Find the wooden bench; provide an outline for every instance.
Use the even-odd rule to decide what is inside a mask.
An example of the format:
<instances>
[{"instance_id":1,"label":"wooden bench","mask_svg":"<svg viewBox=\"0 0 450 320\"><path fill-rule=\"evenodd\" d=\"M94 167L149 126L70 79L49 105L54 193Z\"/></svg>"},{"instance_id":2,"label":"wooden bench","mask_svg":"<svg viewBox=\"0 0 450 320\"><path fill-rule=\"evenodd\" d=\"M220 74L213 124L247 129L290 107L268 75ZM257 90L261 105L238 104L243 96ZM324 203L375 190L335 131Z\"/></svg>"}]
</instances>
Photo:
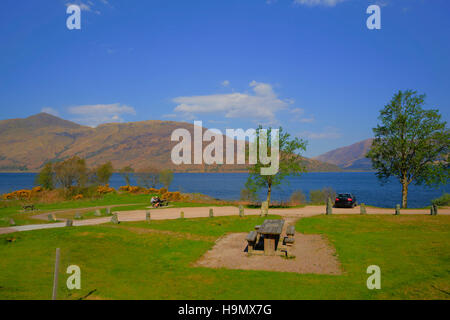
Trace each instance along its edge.
<instances>
[{"instance_id":1,"label":"wooden bench","mask_svg":"<svg viewBox=\"0 0 450 320\"><path fill-rule=\"evenodd\" d=\"M248 235L246 239L248 243L248 253L252 253L255 246L256 245L257 233L256 231L251 231Z\"/></svg>"},{"instance_id":2,"label":"wooden bench","mask_svg":"<svg viewBox=\"0 0 450 320\"><path fill-rule=\"evenodd\" d=\"M287 236L286 236L283 241L285 246L286 246L286 256L289 257L294 257L291 254L291 250L293 245L295 242L295 238Z\"/></svg>"},{"instance_id":3,"label":"wooden bench","mask_svg":"<svg viewBox=\"0 0 450 320\"><path fill-rule=\"evenodd\" d=\"M295 226L292 225L288 227L286 233L288 237L292 237L295 236Z\"/></svg>"},{"instance_id":4,"label":"wooden bench","mask_svg":"<svg viewBox=\"0 0 450 320\"><path fill-rule=\"evenodd\" d=\"M35 210L35 206L33 204L31 205L24 205L23 208L25 211L33 211Z\"/></svg>"}]
</instances>

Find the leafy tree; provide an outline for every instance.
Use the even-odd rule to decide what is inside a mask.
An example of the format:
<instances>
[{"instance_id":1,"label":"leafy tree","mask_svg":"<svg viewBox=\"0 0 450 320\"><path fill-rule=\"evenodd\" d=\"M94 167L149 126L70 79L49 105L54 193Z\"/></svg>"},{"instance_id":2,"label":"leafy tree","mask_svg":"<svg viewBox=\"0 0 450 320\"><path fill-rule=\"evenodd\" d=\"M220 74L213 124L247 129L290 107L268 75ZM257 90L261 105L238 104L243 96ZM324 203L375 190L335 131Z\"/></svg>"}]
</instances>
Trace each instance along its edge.
<instances>
[{"instance_id":1,"label":"leafy tree","mask_svg":"<svg viewBox=\"0 0 450 320\"><path fill-rule=\"evenodd\" d=\"M160 171L156 168L150 166L137 171L136 175L138 184L138 185L143 187L150 188L155 188L159 182L159 177Z\"/></svg>"},{"instance_id":2,"label":"leafy tree","mask_svg":"<svg viewBox=\"0 0 450 320\"><path fill-rule=\"evenodd\" d=\"M403 91L399 91L385 107L380 112L379 119L382 123L373 129L375 136L371 149L367 155L372 161L372 166L377 172L377 176L383 184L392 176L396 177L402 185L402 207L407 209L408 186L412 183L418 185L425 184L431 186L436 186L447 182L449 178L449 162L450 132L445 121L441 121L441 116L438 110L423 110L425 95L418 95L416 91Z\"/></svg>"},{"instance_id":3,"label":"leafy tree","mask_svg":"<svg viewBox=\"0 0 450 320\"><path fill-rule=\"evenodd\" d=\"M270 164L266 165L261 162L259 156L255 164L249 167L249 176L245 185L247 189L256 192L262 188L267 189L267 201L270 206L272 188L282 184L288 175L297 176L304 172L305 168L302 163L303 159L297 151L301 152L306 150L306 141L303 140L296 137L292 139L290 134L286 132L285 133L280 126L278 135L279 141L279 169L277 173L272 175L262 175L260 169L270 167ZM267 150L271 152L272 140L272 130L270 127L267 131ZM255 141L259 155L261 133L262 128L260 125L256 131L256 139Z\"/></svg>"},{"instance_id":4,"label":"leafy tree","mask_svg":"<svg viewBox=\"0 0 450 320\"><path fill-rule=\"evenodd\" d=\"M108 162L104 164L99 166L95 169L95 175L97 180L101 185L105 185L109 184L110 179L114 171L114 169L111 162Z\"/></svg>"},{"instance_id":5,"label":"leafy tree","mask_svg":"<svg viewBox=\"0 0 450 320\"><path fill-rule=\"evenodd\" d=\"M53 190L54 188L54 176L53 165L51 162L47 162L36 178L36 184L48 190Z\"/></svg>"},{"instance_id":6,"label":"leafy tree","mask_svg":"<svg viewBox=\"0 0 450 320\"><path fill-rule=\"evenodd\" d=\"M163 184L166 189L169 189L169 187L172 182L174 176L173 171L169 169L164 169L166 170L162 170L159 174L159 181Z\"/></svg>"},{"instance_id":7,"label":"leafy tree","mask_svg":"<svg viewBox=\"0 0 450 320\"><path fill-rule=\"evenodd\" d=\"M84 187L87 182L88 178L88 169L85 160L76 156L64 161L55 163L53 166L55 175L56 182L64 188L67 189L75 185L79 187Z\"/></svg>"},{"instance_id":8,"label":"leafy tree","mask_svg":"<svg viewBox=\"0 0 450 320\"><path fill-rule=\"evenodd\" d=\"M129 185L130 187L131 177L133 176L134 170L131 166L126 166L119 170L120 175L124 178L124 179L128 187Z\"/></svg>"}]
</instances>

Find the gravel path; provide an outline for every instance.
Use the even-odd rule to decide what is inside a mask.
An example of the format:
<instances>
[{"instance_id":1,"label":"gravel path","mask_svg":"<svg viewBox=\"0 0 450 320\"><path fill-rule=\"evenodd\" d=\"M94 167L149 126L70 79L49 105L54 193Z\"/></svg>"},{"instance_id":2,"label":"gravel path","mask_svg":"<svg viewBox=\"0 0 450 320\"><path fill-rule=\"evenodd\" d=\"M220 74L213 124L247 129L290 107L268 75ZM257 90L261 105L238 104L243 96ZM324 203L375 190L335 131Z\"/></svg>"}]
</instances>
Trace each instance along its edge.
<instances>
[{"instance_id":1,"label":"gravel path","mask_svg":"<svg viewBox=\"0 0 450 320\"><path fill-rule=\"evenodd\" d=\"M209 211L210 207L189 207L187 208L164 208L151 210L151 219L156 220L165 220L176 219L180 217L180 212L183 211L185 218L194 218L209 217ZM289 219L295 219L323 214L325 213L325 206L308 206L301 208L279 209L270 209L269 214L282 216ZM38 224L0 228L0 234L35 230L57 228L65 227L65 222L60 223ZM118 212L119 221L145 221L146 215L146 210L138 210L132 211ZM73 225L77 227L81 226L96 225L110 222L111 217L103 217L99 218L73 221ZM214 211L214 216L231 216L240 214L238 208L228 206L226 207L211 207ZM390 215L394 214L395 209L385 209L366 207L367 214L385 214ZM333 208L333 214L359 214L359 207L349 209L339 208ZM429 214L429 209L406 209L401 211L401 215L418 214ZM245 209L245 215L260 215L260 209ZM439 208L439 215L450 215L450 208ZM75 211L81 211L84 209L78 209ZM88 208L87 210L91 210L94 208Z\"/></svg>"}]
</instances>

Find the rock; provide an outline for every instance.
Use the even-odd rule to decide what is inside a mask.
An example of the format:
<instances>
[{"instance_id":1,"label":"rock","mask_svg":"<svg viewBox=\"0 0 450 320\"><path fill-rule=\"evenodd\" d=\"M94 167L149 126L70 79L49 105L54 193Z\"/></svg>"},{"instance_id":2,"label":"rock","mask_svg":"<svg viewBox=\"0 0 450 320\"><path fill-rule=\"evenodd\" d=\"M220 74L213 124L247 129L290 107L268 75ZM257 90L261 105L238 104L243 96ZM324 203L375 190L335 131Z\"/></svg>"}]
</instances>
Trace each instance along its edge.
<instances>
[{"instance_id":1,"label":"rock","mask_svg":"<svg viewBox=\"0 0 450 320\"><path fill-rule=\"evenodd\" d=\"M332 201L330 197L328 197L327 202L326 209L326 213L327 215L331 215L332 213L332 208L333 206Z\"/></svg>"},{"instance_id":2,"label":"rock","mask_svg":"<svg viewBox=\"0 0 450 320\"><path fill-rule=\"evenodd\" d=\"M244 217L244 209L242 205L239 205L239 215L240 217Z\"/></svg>"},{"instance_id":3,"label":"rock","mask_svg":"<svg viewBox=\"0 0 450 320\"><path fill-rule=\"evenodd\" d=\"M116 213L115 212L112 216L111 221L113 224L119 224L119 222L118 217Z\"/></svg>"},{"instance_id":4,"label":"rock","mask_svg":"<svg viewBox=\"0 0 450 320\"><path fill-rule=\"evenodd\" d=\"M73 221L69 219L67 220L66 221L66 227L72 227L73 225Z\"/></svg>"},{"instance_id":5,"label":"rock","mask_svg":"<svg viewBox=\"0 0 450 320\"><path fill-rule=\"evenodd\" d=\"M363 203L361 203L360 208L360 214L367 214L365 204Z\"/></svg>"},{"instance_id":6,"label":"rock","mask_svg":"<svg viewBox=\"0 0 450 320\"><path fill-rule=\"evenodd\" d=\"M181 219L184 219L184 213L185 212L181 211L180 216Z\"/></svg>"},{"instance_id":7,"label":"rock","mask_svg":"<svg viewBox=\"0 0 450 320\"><path fill-rule=\"evenodd\" d=\"M268 203L269 202L265 201L263 203L262 201L261 208L261 216L268 216Z\"/></svg>"},{"instance_id":8,"label":"rock","mask_svg":"<svg viewBox=\"0 0 450 320\"><path fill-rule=\"evenodd\" d=\"M16 225L15 221L11 218L9 221L10 226L16 226Z\"/></svg>"},{"instance_id":9,"label":"rock","mask_svg":"<svg viewBox=\"0 0 450 320\"><path fill-rule=\"evenodd\" d=\"M209 217L212 218L214 217L214 213L212 208L210 208L209 211Z\"/></svg>"},{"instance_id":10,"label":"rock","mask_svg":"<svg viewBox=\"0 0 450 320\"><path fill-rule=\"evenodd\" d=\"M78 220L82 219L82 217L81 213L77 212L74 217L74 219Z\"/></svg>"},{"instance_id":11,"label":"rock","mask_svg":"<svg viewBox=\"0 0 450 320\"><path fill-rule=\"evenodd\" d=\"M395 210L395 215L400 215L400 206L401 205L397 204Z\"/></svg>"},{"instance_id":12,"label":"rock","mask_svg":"<svg viewBox=\"0 0 450 320\"><path fill-rule=\"evenodd\" d=\"M101 216L101 211L98 209L96 209L94 215L97 216Z\"/></svg>"},{"instance_id":13,"label":"rock","mask_svg":"<svg viewBox=\"0 0 450 320\"><path fill-rule=\"evenodd\" d=\"M106 209L106 213L107 215L111 215L111 208L109 207L107 208Z\"/></svg>"},{"instance_id":14,"label":"rock","mask_svg":"<svg viewBox=\"0 0 450 320\"><path fill-rule=\"evenodd\" d=\"M48 221L51 222L55 222L56 220L55 214L49 214L48 217Z\"/></svg>"}]
</instances>

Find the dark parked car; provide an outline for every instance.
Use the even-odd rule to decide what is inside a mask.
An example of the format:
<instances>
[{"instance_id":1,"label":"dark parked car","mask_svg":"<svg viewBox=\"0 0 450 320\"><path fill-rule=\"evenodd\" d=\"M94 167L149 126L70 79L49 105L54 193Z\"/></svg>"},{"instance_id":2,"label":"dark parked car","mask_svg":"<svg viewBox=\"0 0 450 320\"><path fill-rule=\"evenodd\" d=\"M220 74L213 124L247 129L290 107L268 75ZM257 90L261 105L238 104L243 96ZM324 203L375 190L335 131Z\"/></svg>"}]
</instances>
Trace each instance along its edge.
<instances>
[{"instance_id":1,"label":"dark parked car","mask_svg":"<svg viewBox=\"0 0 450 320\"><path fill-rule=\"evenodd\" d=\"M352 208L356 206L357 206L357 202L356 198L353 194L349 193L341 193L337 195L335 201L335 207L345 207Z\"/></svg>"}]
</instances>

